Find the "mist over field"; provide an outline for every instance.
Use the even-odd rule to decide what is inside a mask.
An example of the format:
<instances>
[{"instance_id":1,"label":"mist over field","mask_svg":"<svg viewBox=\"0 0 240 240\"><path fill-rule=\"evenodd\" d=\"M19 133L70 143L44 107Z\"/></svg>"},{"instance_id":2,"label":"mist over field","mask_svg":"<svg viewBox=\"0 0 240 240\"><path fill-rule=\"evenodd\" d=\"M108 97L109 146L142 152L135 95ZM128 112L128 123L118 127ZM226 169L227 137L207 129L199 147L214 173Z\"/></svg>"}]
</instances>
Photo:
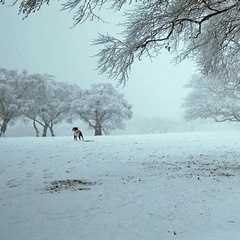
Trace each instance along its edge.
<instances>
[{"instance_id":1,"label":"mist over field","mask_svg":"<svg viewBox=\"0 0 240 240\"><path fill-rule=\"evenodd\" d=\"M187 121L180 119L161 118L155 117L155 118L138 115L136 116L134 115L132 119L126 122L126 128L123 130L118 129L110 132L109 135L118 135L141 134L157 134L185 132L208 131L233 130L240 131L240 124L231 122L217 123L212 120L207 120ZM88 125L80 120L79 121L75 121L71 124L66 123L62 123L55 126L55 132L56 136L72 136L72 127L77 127L83 131L84 135L92 136L94 135L94 131L88 127ZM6 137L18 137L35 136L35 132L33 127L31 123L26 124L19 122L13 126L9 126ZM47 136L51 137L50 131Z\"/></svg>"}]
</instances>

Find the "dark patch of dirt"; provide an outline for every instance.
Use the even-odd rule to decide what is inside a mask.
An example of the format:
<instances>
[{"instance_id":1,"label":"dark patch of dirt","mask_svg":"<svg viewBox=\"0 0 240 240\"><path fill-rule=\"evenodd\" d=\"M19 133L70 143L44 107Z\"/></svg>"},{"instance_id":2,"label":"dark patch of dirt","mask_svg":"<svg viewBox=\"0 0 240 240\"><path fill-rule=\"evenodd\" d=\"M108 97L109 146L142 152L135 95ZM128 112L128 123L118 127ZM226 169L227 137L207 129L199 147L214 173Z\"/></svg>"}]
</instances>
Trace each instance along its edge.
<instances>
[{"instance_id":1,"label":"dark patch of dirt","mask_svg":"<svg viewBox=\"0 0 240 240\"><path fill-rule=\"evenodd\" d=\"M189 178L211 177L215 180L220 178L225 177L231 178L236 176L240 176L240 166L238 162L232 162L209 160L208 161L196 160L187 161L179 162L155 162L157 161L146 163L144 164L145 168L151 169L153 171L163 177L176 178L182 177Z\"/></svg>"},{"instance_id":2,"label":"dark patch of dirt","mask_svg":"<svg viewBox=\"0 0 240 240\"><path fill-rule=\"evenodd\" d=\"M53 192L59 192L64 190L79 191L86 190L90 190L90 188L89 186L96 184L96 182L92 182L84 180L72 179L69 179L65 180L56 180L49 183L44 189L45 190L49 192L55 193Z\"/></svg>"}]
</instances>

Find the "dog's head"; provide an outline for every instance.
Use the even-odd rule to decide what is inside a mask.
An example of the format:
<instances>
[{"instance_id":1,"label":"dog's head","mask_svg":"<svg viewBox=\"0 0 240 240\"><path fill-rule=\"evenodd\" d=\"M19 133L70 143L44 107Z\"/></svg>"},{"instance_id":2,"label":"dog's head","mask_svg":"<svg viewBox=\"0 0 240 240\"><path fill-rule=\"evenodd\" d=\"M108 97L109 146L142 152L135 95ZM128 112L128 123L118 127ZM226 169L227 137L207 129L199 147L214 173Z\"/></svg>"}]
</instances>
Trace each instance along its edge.
<instances>
[{"instance_id":1,"label":"dog's head","mask_svg":"<svg viewBox=\"0 0 240 240\"><path fill-rule=\"evenodd\" d=\"M78 129L78 127L74 127L73 126L72 131L77 131Z\"/></svg>"}]
</instances>

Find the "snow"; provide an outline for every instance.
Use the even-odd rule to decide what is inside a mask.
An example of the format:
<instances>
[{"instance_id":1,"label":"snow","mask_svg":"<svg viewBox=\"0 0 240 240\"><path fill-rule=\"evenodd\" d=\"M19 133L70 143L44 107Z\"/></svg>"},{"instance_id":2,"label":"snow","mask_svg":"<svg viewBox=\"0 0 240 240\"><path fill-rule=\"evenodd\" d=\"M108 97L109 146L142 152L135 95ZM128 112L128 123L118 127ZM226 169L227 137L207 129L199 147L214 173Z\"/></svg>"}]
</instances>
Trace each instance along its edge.
<instances>
[{"instance_id":1,"label":"snow","mask_svg":"<svg viewBox=\"0 0 240 240\"><path fill-rule=\"evenodd\" d=\"M239 209L240 195L240 150L239 146L240 138L240 131L220 131L214 132L177 133L168 134L85 137L89 142L73 141L73 137L37 138L33 137L17 138L0 138L1 151L0 160L0 240L96 240L100 239L109 240L160 240L182 239L187 240L240 240L240 213Z\"/></svg>"}]
</instances>

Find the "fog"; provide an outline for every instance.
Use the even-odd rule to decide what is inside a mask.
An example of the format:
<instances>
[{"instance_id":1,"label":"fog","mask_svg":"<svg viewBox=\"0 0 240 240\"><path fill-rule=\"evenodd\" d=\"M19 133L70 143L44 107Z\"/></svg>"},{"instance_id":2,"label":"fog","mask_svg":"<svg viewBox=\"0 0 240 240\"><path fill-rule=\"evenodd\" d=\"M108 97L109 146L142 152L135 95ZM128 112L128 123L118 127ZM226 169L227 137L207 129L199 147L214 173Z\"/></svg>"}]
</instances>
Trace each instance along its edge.
<instances>
[{"instance_id":1,"label":"fog","mask_svg":"<svg viewBox=\"0 0 240 240\"><path fill-rule=\"evenodd\" d=\"M44 6L40 11L23 20L18 14L18 8L4 5L0 7L0 21L5 24L0 25L1 42L0 49L0 67L9 69L26 70L30 73L50 74L55 76L57 81L75 83L83 89L89 88L91 84L109 82L116 86L118 82L113 80L109 80L105 74L100 75L97 70L97 58L93 56L97 53L99 47L92 45L92 40L96 38L98 33L109 34L116 34L122 30L115 25L121 16L119 13L113 14L103 11L105 23L95 21L89 22L73 27L72 14L64 11L60 11L60 5L56 3L52 4L48 7ZM167 51L163 50L157 58L152 59L144 58L140 61L136 60L133 65L129 80L125 87L118 85L118 91L124 93L125 98L133 107L134 118L127 125L128 132L142 132L143 126L149 128L147 121L154 118L169 119L173 122L177 122L177 126L169 128L173 131L193 130L189 123L185 124L183 118L184 110L181 105L187 94L187 90L184 86L195 72L195 68L193 62L186 60L176 66L171 60L175 56ZM17 129L25 129L22 123L18 123L17 126L8 128L9 135L16 133ZM87 132L87 127L80 120L73 124L81 125ZM69 129L69 125L65 124L57 129ZM32 134L25 131L25 135ZM147 132L155 132L150 129ZM155 130L160 132L163 130Z\"/></svg>"}]
</instances>

